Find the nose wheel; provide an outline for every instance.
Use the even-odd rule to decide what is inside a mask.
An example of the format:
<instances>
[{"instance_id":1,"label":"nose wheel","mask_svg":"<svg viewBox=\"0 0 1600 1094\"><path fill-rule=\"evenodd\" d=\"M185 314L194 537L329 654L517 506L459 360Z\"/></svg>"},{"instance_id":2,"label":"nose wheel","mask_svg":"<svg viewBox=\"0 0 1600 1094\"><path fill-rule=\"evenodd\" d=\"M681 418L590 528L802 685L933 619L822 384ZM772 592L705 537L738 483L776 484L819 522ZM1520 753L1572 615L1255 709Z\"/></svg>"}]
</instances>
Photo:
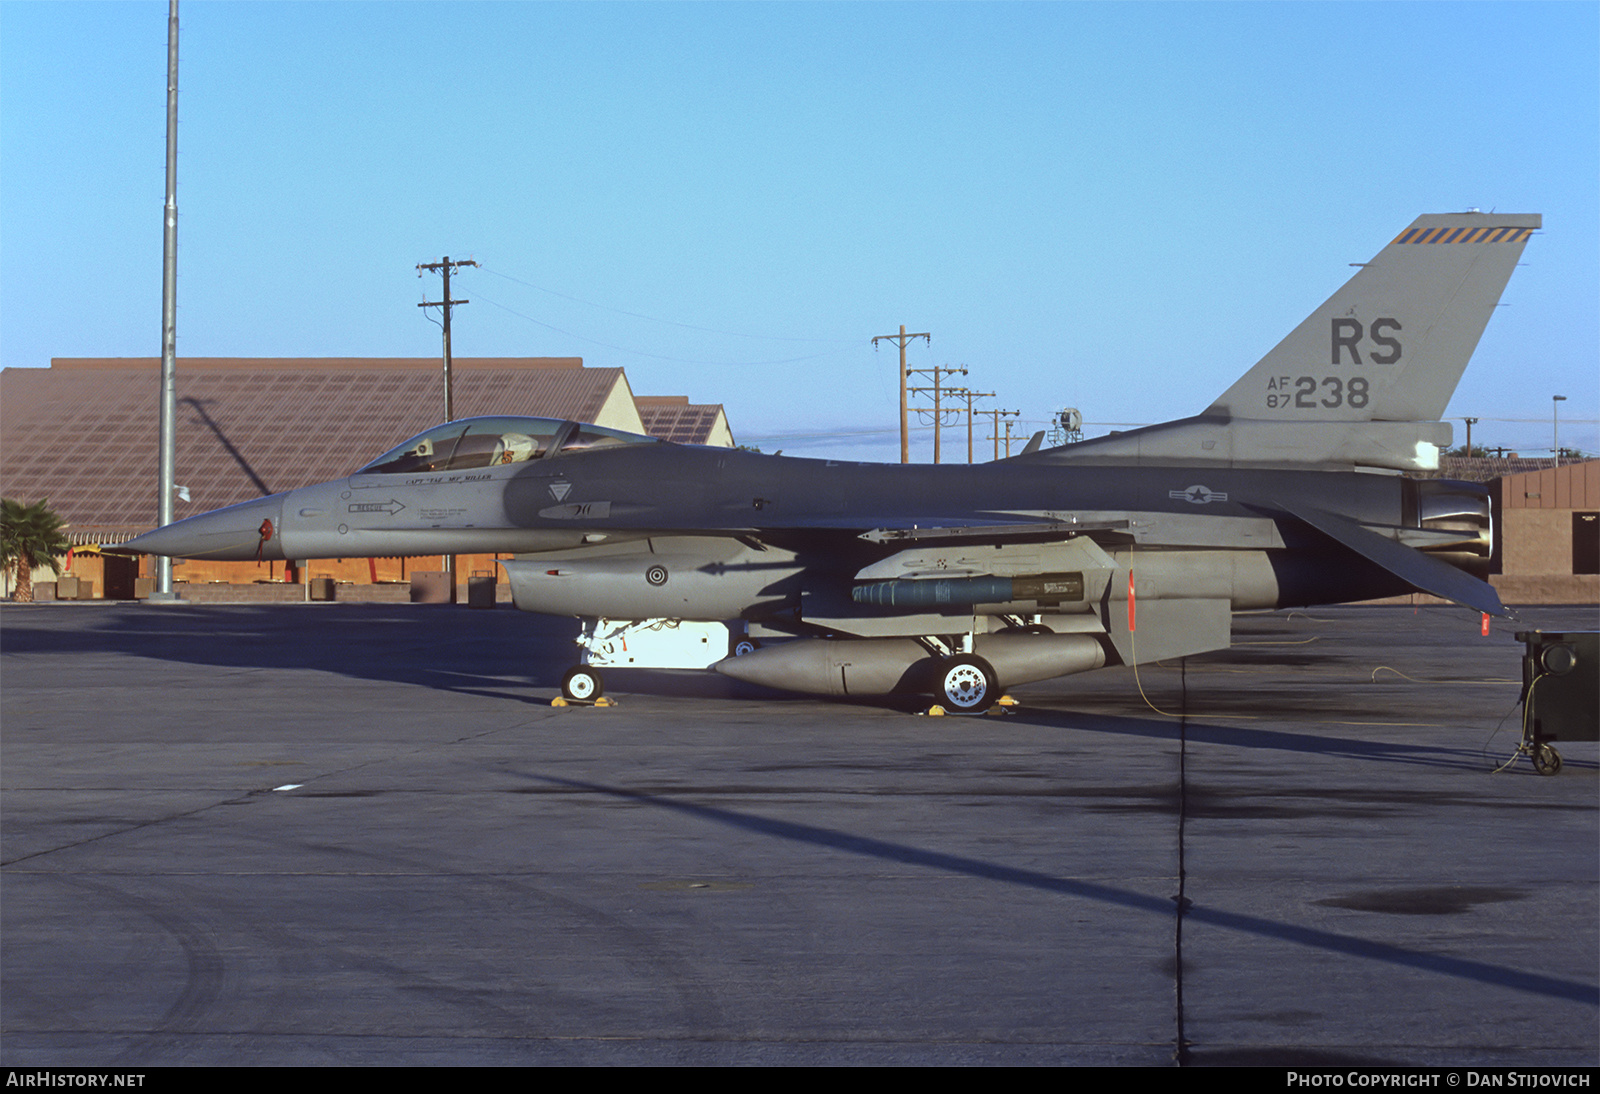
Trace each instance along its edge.
<instances>
[{"instance_id":1,"label":"nose wheel","mask_svg":"<svg viewBox=\"0 0 1600 1094\"><path fill-rule=\"evenodd\" d=\"M561 680L561 696L570 702L585 703L593 703L604 695L604 681L599 672L587 666L580 665L568 670Z\"/></svg>"}]
</instances>

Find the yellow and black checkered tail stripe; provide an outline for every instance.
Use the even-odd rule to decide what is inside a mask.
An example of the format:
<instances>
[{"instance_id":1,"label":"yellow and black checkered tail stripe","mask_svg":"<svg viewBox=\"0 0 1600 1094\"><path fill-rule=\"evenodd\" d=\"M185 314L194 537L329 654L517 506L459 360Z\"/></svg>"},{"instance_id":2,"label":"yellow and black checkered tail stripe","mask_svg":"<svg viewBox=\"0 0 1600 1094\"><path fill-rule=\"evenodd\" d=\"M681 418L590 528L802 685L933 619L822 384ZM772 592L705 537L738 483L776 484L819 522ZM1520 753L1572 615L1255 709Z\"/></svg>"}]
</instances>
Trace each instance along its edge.
<instances>
[{"instance_id":1,"label":"yellow and black checkered tail stripe","mask_svg":"<svg viewBox=\"0 0 1600 1094\"><path fill-rule=\"evenodd\" d=\"M1523 243L1535 230L1527 227L1495 227L1446 226L1434 228L1410 228L1393 240L1394 244L1502 243Z\"/></svg>"}]
</instances>

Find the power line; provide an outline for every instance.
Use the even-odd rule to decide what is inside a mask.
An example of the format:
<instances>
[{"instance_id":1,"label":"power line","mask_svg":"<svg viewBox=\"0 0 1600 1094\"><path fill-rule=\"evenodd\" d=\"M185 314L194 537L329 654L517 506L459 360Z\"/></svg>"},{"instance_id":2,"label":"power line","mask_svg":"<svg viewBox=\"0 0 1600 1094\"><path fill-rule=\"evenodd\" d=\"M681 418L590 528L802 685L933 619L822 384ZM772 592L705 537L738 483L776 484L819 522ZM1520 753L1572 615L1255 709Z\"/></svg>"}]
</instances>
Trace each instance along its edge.
<instances>
[{"instance_id":1,"label":"power line","mask_svg":"<svg viewBox=\"0 0 1600 1094\"><path fill-rule=\"evenodd\" d=\"M590 301L541 286L499 271L484 268L484 272L569 301L631 317L697 331L758 340L827 343L853 343L855 339L816 338L755 334L711 328L647 315Z\"/></svg>"},{"instance_id":2,"label":"power line","mask_svg":"<svg viewBox=\"0 0 1600 1094\"><path fill-rule=\"evenodd\" d=\"M701 359L690 359L655 353L622 346L581 335L539 320L489 298L483 297L480 292L479 299L503 311L551 331L586 343L641 357L677 363L704 365L719 367L755 367L803 362L841 354L847 351L848 347L805 356L765 361L716 361Z\"/></svg>"}]
</instances>

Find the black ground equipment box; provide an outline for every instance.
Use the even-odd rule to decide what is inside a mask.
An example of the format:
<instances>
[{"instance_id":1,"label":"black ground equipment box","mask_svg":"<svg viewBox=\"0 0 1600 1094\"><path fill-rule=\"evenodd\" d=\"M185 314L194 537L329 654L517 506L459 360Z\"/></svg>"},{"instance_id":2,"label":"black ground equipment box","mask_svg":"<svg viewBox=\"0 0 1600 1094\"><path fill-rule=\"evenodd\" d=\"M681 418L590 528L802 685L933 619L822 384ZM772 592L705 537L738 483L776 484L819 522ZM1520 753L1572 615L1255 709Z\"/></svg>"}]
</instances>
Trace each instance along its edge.
<instances>
[{"instance_id":1,"label":"black ground equipment box","mask_svg":"<svg viewBox=\"0 0 1600 1094\"><path fill-rule=\"evenodd\" d=\"M1524 728L1521 751L1529 755L1540 774L1552 775L1559 771L1563 760L1549 742L1555 740L1600 740L1600 632L1549 633L1533 631L1516 633L1516 639L1524 643L1523 676Z\"/></svg>"}]
</instances>

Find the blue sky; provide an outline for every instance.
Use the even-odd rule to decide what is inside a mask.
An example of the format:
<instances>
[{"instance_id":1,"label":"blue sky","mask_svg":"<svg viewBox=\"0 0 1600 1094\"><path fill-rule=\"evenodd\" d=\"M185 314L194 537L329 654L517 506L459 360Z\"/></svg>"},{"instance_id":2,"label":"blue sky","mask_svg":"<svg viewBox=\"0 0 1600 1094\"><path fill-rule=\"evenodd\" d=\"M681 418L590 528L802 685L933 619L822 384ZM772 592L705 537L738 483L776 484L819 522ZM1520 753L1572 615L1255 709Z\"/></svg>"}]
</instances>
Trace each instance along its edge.
<instances>
[{"instance_id":1,"label":"blue sky","mask_svg":"<svg viewBox=\"0 0 1600 1094\"><path fill-rule=\"evenodd\" d=\"M1062 405L1082 408L1089 434L1198 412L1419 213L1477 207L1545 215L1448 413L1481 417L1474 440L1548 453L1552 394L1563 394L1561 442L1600 451L1600 6L1588 3L674 4L186 3L182 10L179 356L420 356L438 353L438 331L414 305L439 287L414 267L447 254L483 263L455 281L457 355L581 355L589 365L623 365L636 391L724 403L738 438L795 454L896 458L894 351L869 342L904 325L934 338L912 350L913 366L960 365L1030 432ZM159 348L166 4L0 2L0 364L44 367L52 356L157 356Z\"/></svg>"}]
</instances>

